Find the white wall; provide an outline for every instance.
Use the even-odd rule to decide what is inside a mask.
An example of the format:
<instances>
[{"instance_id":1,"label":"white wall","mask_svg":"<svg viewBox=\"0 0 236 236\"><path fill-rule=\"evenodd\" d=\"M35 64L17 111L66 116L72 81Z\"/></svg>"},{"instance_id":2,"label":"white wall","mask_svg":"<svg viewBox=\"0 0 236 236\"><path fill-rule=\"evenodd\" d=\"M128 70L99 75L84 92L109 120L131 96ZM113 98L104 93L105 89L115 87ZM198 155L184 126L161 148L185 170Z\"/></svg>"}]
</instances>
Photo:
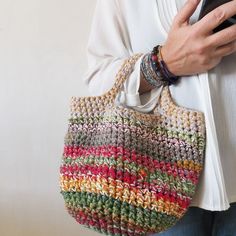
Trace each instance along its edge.
<instances>
[{"instance_id":1,"label":"white wall","mask_svg":"<svg viewBox=\"0 0 236 236\"><path fill-rule=\"evenodd\" d=\"M91 20L95 4L94 0L13 0L0 0L0 162L0 236L66 236L99 235L80 226L65 211L63 199L59 192L59 170L60 160L63 148L63 140L69 116L69 100L72 95L84 96L88 95L87 89L80 78L87 68L86 53L86 45L90 28Z\"/></svg>"}]
</instances>

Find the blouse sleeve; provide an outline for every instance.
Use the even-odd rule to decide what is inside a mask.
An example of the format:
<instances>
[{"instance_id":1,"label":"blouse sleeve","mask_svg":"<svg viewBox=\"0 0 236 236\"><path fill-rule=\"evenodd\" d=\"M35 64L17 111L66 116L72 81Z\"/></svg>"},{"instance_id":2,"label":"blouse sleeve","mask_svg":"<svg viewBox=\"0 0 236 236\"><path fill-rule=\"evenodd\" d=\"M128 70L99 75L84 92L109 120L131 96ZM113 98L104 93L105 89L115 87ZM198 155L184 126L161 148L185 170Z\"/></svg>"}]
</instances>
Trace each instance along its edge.
<instances>
[{"instance_id":1,"label":"blouse sleeve","mask_svg":"<svg viewBox=\"0 0 236 236\"><path fill-rule=\"evenodd\" d=\"M84 75L83 79L88 88L90 94L94 96L100 95L111 89L115 81L115 76L123 63L126 59L134 54L131 43L129 39L129 33L126 26L126 23L121 13L119 6L118 0L97 0L87 47L87 51L88 69ZM152 110L156 103L158 97L162 88L155 88L143 95L139 95L138 91L140 82L140 66L143 56L138 60L132 73L126 80L121 91L116 100L116 102L143 112Z\"/></svg>"}]
</instances>

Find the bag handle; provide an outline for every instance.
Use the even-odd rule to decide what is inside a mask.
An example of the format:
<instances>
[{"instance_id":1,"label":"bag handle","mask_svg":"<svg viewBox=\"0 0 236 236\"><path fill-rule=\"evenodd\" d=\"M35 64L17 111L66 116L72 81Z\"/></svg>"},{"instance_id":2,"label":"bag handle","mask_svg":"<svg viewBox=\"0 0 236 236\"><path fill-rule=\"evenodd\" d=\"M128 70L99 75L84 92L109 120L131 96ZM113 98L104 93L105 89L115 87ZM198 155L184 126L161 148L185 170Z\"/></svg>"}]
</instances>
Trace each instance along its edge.
<instances>
[{"instance_id":1,"label":"bag handle","mask_svg":"<svg viewBox=\"0 0 236 236\"><path fill-rule=\"evenodd\" d=\"M71 96L70 107L70 111L75 113L80 112L89 112L93 110L99 111L103 111L105 107L114 106L115 102L115 98L120 91L123 84L128 77L134 69L135 64L139 58L144 54L138 53L126 59L120 68L115 78L115 82L112 88L102 95L98 96L80 97ZM197 115L200 120L204 120L204 115L202 112L195 110L179 106L172 98L170 90L168 85L163 87L159 98L157 103L152 111L154 117L155 116L161 113L168 117L175 116L180 113L186 113L186 115L191 112L193 116ZM153 115L148 113L143 116ZM139 113L144 115L136 110L135 112ZM92 107L89 105L94 104ZM173 113L174 109L176 111Z\"/></svg>"},{"instance_id":2,"label":"bag handle","mask_svg":"<svg viewBox=\"0 0 236 236\"><path fill-rule=\"evenodd\" d=\"M95 102L95 103L99 102L100 104L99 109L103 110L102 109L107 106L114 106L116 97L120 91L125 81L130 75L133 71L135 66L135 64L138 60L143 54L144 53L138 53L133 55L124 61L120 68L115 77L115 82L112 88L103 94L98 96L80 97L73 96L71 97L70 106L70 111L72 112L76 112L78 111L78 107L85 106L86 108L86 104Z\"/></svg>"},{"instance_id":3,"label":"bag handle","mask_svg":"<svg viewBox=\"0 0 236 236\"><path fill-rule=\"evenodd\" d=\"M71 112L78 112L80 107L86 107L87 102L92 103L96 101L100 103L99 110L105 109L104 107L112 105L112 107L115 103L115 99L117 95L120 91L123 84L128 77L132 72L137 61L143 54L139 53L132 56L125 60L115 77L115 82L112 88L102 95L98 96L82 97L77 97L73 96L71 97L70 108ZM178 113L183 113L183 112L187 113L192 112L195 116L197 113L201 120L203 119L204 115L202 112L195 110L179 106L173 99L170 92L169 85L163 87L160 96L156 105L152 111L154 116L159 113L160 109L162 114L166 114L168 116L173 116L172 111L176 109L175 115ZM145 114L148 115L150 114Z\"/></svg>"},{"instance_id":4,"label":"bag handle","mask_svg":"<svg viewBox=\"0 0 236 236\"><path fill-rule=\"evenodd\" d=\"M114 104L116 96L120 92L121 88L125 81L130 75L133 71L135 64L138 60L143 54L142 53L138 53L133 55L124 61L124 62L121 66L115 77L115 82L112 88L107 92L103 95L109 99L109 102Z\"/></svg>"},{"instance_id":5,"label":"bag handle","mask_svg":"<svg viewBox=\"0 0 236 236\"><path fill-rule=\"evenodd\" d=\"M115 99L117 95L120 91L123 84L133 71L135 64L138 60L143 54L144 53L137 53L125 60L115 77L115 82L112 88L106 93L102 96L105 96L108 101L108 103L113 104L115 103ZM173 101L171 95L168 84L167 86L162 87L162 90L160 98L160 102L162 105L164 110L168 110L169 105L176 106ZM158 104L156 104L152 111L156 113L158 109Z\"/></svg>"}]
</instances>

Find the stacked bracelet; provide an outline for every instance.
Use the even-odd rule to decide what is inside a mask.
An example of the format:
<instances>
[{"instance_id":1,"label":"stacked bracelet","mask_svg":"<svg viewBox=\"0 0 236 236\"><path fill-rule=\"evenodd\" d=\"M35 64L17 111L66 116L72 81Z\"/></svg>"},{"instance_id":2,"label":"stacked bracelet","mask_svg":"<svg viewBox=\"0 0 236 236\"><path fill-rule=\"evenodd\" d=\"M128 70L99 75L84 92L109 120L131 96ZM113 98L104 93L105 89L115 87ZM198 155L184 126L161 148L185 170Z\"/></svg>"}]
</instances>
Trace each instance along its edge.
<instances>
[{"instance_id":1,"label":"stacked bracelet","mask_svg":"<svg viewBox=\"0 0 236 236\"><path fill-rule=\"evenodd\" d=\"M143 57L141 65L141 71L144 76L144 79L151 85L155 87L159 87L163 85L170 85L176 83L180 77L175 75L169 71L167 66L162 57L161 51L162 45L158 45L153 48L152 53L148 53Z\"/></svg>"},{"instance_id":2,"label":"stacked bracelet","mask_svg":"<svg viewBox=\"0 0 236 236\"><path fill-rule=\"evenodd\" d=\"M180 77L175 75L169 71L167 66L162 57L161 52L161 45L158 45L154 47L151 54L152 56L152 64L156 73L158 74L161 73L164 80L168 81L169 84L173 84L177 82L179 78Z\"/></svg>"},{"instance_id":3,"label":"stacked bracelet","mask_svg":"<svg viewBox=\"0 0 236 236\"><path fill-rule=\"evenodd\" d=\"M143 57L141 65L141 72L143 73L144 77L145 80L151 85L155 87L159 87L165 83L167 83L166 82L162 80L161 75L159 77L158 74L153 69L151 65L152 61L151 60L151 54L149 53Z\"/></svg>"}]
</instances>

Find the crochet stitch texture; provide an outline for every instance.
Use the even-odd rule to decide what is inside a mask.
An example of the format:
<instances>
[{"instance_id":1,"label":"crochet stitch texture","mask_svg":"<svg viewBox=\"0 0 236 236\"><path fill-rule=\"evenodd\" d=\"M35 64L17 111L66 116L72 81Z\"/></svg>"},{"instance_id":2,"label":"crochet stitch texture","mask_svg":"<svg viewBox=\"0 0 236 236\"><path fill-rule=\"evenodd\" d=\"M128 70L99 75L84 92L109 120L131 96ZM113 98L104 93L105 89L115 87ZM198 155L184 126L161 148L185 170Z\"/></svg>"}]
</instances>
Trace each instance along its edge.
<instances>
[{"instance_id":1,"label":"crochet stitch texture","mask_svg":"<svg viewBox=\"0 0 236 236\"><path fill-rule=\"evenodd\" d=\"M67 131L64 140L64 146L60 169L60 189L68 212L79 224L107 235L132 236L138 236L161 232L173 226L186 213L196 189L197 184L204 165L204 154L206 142L204 114L202 112L178 106L172 100L168 85L163 88L158 105L151 113L142 113L113 103L125 80L132 72L135 63L142 54L136 54L126 60L117 74L115 83L112 89L100 96L82 97L72 97L70 105L71 114Z\"/></svg>"}]
</instances>

